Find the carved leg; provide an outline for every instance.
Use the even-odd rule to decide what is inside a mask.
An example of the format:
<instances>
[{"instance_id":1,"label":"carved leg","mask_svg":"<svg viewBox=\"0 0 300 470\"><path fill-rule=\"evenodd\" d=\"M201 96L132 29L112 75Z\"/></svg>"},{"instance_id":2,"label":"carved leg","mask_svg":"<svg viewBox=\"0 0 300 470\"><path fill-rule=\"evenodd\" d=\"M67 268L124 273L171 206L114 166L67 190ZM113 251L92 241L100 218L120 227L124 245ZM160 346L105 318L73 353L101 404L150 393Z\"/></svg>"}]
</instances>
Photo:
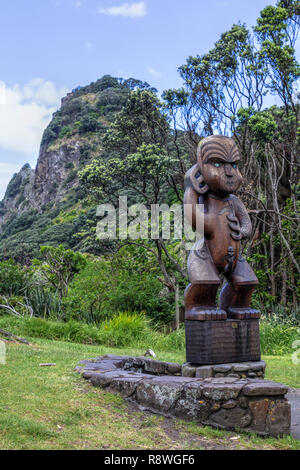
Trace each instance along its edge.
<instances>
[{"instance_id":1,"label":"carved leg","mask_svg":"<svg viewBox=\"0 0 300 470\"><path fill-rule=\"evenodd\" d=\"M225 275L229 283L222 289L220 297L220 307L227 311L228 318L239 319L260 318L260 311L250 307L252 294L255 288L258 283L258 279L252 269L243 257L241 255L238 259L235 269L232 274Z\"/></svg>"},{"instance_id":2,"label":"carved leg","mask_svg":"<svg viewBox=\"0 0 300 470\"><path fill-rule=\"evenodd\" d=\"M254 309L250 307L251 299L253 292L255 288L255 284L242 285L242 284L233 286L227 283L222 290L220 296L220 308L225 310L227 312L228 318L235 319L255 319L260 318L261 315L259 310Z\"/></svg>"},{"instance_id":3,"label":"carved leg","mask_svg":"<svg viewBox=\"0 0 300 470\"><path fill-rule=\"evenodd\" d=\"M216 296L220 283L212 281L211 283L198 281L192 283L186 288L185 295L185 320L198 320L202 321L207 320L226 320L227 316L225 310L217 308L216 301Z\"/></svg>"}]
</instances>

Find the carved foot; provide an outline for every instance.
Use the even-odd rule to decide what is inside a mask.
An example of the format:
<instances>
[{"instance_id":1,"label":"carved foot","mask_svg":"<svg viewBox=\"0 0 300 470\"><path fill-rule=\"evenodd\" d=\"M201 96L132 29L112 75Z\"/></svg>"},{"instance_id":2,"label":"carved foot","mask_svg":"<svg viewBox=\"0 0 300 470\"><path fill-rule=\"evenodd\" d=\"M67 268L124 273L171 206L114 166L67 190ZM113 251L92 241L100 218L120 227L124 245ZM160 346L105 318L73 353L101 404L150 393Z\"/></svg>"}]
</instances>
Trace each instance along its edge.
<instances>
[{"instance_id":1,"label":"carved foot","mask_svg":"<svg viewBox=\"0 0 300 470\"><path fill-rule=\"evenodd\" d=\"M188 320L195 320L202 321L211 320L209 321L216 320L214 321L221 320L225 320L227 319L227 315L225 310L220 309L216 308L202 307L195 307L190 310L185 312L185 319Z\"/></svg>"},{"instance_id":2,"label":"carved foot","mask_svg":"<svg viewBox=\"0 0 300 470\"><path fill-rule=\"evenodd\" d=\"M259 310L253 309L249 307L245 308L230 307L227 312L228 318L233 319L243 320L246 319L258 319L262 316Z\"/></svg>"}]
</instances>

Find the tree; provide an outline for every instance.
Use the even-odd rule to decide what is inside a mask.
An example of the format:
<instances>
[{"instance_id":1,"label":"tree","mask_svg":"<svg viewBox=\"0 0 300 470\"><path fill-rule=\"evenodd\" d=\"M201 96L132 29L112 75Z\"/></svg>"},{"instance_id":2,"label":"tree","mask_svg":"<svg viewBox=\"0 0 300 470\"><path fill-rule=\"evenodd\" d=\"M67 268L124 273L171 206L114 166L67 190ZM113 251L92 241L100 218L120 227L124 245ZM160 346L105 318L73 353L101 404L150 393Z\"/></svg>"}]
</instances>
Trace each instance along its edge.
<instances>
[{"instance_id":1,"label":"tree","mask_svg":"<svg viewBox=\"0 0 300 470\"><path fill-rule=\"evenodd\" d=\"M182 168L173 139L168 120L160 102L152 91L138 89L131 93L125 106L117 116L111 128L104 139L105 145L105 151L108 155L107 159L100 158L95 160L79 174L83 185L99 202L110 201L117 207L119 196L126 194L131 202L143 203L149 211L152 204L159 204L163 202L181 202L182 198L183 182ZM127 240L123 243L137 244L154 255L163 276L162 281L171 291L176 292L176 275L181 279L187 275L182 265L186 260L179 259L173 247L165 239L164 241L161 232L157 240L139 240L133 241ZM181 152L180 157L184 158Z\"/></svg>"},{"instance_id":2,"label":"tree","mask_svg":"<svg viewBox=\"0 0 300 470\"><path fill-rule=\"evenodd\" d=\"M81 253L73 251L69 249L66 250L61 244L58 247L42 246L40 251L43 261L37 260L33 260L33 264L38 267L50 285L58 292L60 299L61 299L67 296L69 285L75 274L79 272L84 267L86 263L85 257Z\"/></svg>"},{"instance_id":3,"label":"tree","mask_svg":"<svg viewBox=\"0 0 300 470\"><path fill-rule=\"evenodd\" d=\"M253 222L253 233L251 241L247 247L247 255L252 256L257 268L264 279L261 295L271 295L272 301L280 301L285 305L290 301L295 308L299 291L299 253L295 243L298 234L299 216L299 204L297 200L299 195L299 163L296 158L299 153L299 95L297 89L300 71L295 55L294 47L299 31L299 2L292 0L281 0L274 6L267 6L261 13L253 30L248 30L245 25L235 25L228 31L222 34L212 50L201 56L191 57L178 69L184 85L178 90L168 90L164 92L165 107L176 126L184 130L190 142L190 153L195 156L197 145L202 136L214 133L233 134L244 158L243 173L248 186L243 190L242 197L251 214ZM282 105L265 108L265 95L276 95ZM259 232L262 236L257 241Z\"/></svg>"},{"instance_id":4,"label":"tree","mask_svg":"<svg viewBox=\"0 0 300 470\"><path fill-rule=\"evenodd\" d=\"M9 260L0 262L0 296L6 296L21 295L25 288L26 282L26 270L14 261L11 259Z\"/></svg>"}]
</instances>

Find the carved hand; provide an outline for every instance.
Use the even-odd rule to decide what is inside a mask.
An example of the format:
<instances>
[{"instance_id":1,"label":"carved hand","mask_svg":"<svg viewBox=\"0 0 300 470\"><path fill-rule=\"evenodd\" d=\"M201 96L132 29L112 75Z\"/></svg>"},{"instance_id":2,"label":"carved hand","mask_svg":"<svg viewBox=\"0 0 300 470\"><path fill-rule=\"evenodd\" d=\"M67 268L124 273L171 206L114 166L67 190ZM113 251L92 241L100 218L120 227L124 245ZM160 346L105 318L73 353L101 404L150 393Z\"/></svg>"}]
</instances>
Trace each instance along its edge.
<instances>
[{"instance_id":1,"label":"carved hand","mask_svg":"<svg viewBox=\"0 0 300 470\"><path fill-rule=\"evenodd\" d=\"M229 222L228 226L232 231L230 235L234 240L238 241L242 239L241 229L240 224L238 219L235 215L231 214L227 215L227 217Z\"/></svg>"}]
</instances>

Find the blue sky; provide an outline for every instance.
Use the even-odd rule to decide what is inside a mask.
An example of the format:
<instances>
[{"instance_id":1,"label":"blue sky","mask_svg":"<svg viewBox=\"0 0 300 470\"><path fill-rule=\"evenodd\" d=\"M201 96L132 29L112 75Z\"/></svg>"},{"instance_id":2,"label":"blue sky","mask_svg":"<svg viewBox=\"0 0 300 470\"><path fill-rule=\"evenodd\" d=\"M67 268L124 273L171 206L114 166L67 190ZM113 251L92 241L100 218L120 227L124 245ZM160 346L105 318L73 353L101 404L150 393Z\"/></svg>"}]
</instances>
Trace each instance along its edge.
<instances>
[{"instance_id":1,"label":"blue sky","mask_svg":"<svg viewBox=\"0 0 300 470\"><path fill-rule=\"evenodd\" d=\"M34 166L37 159L41 136L53 113L59 107L61 97L69 90L79 85L85 85L105 74L116 76L133 77L147 81L161 91L167 88L179 87L181 83L177 71L189 55L201 54L209 50L223 32L239 21L244 22L249 26L254 26L260 11L267 5L277 3L271 0L132 0L1 0L0 56L1 60L0 79L0 200L11 175L27 162Z\"/></svg>"}]
</instances>

